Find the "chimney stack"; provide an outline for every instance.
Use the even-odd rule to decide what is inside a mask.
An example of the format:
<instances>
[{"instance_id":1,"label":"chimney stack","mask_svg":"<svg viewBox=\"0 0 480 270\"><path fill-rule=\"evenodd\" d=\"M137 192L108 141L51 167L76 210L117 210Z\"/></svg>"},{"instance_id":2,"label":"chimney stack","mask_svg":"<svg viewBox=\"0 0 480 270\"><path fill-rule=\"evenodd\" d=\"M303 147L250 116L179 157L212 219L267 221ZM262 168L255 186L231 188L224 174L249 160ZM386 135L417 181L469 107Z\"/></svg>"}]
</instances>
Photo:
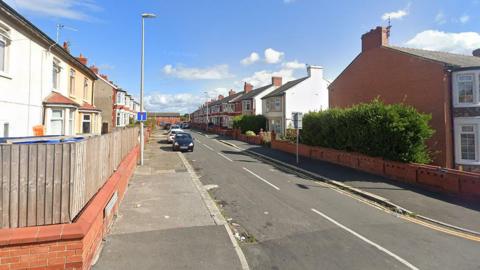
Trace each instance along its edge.
<instances>
[{"instance_id":1,"label":"chimney stack","mask_svg":"<svg viewBox=\"0 0 480 270\"><path fill-rule=\"evenodd\" d=\"M86 66L87 65L88 59L86 58L81 54L80 53L79 57L75 58L84 65Z\"/></svg>"},{"instance_id":2,"label":"chimney stack","mask_svg":"<svg viewBox=\"0 0 480 270\"><path fill-rule=\"evenodd\" d=\"M90 70L91 70L96 74L100 73L99 72L99 68L94 65L92 65L91 67L90 65Z\"/></svg>"},{"instance_id":3,"label":"chimney stack","mask_svg":"<svg viewBox=\"0 0 480 270\"><path fill-rule=\"evenodd\" d=\"M253 85L246 82L244 84L244 89L245 93L248 93L252 91L253 89Z\"/></svg>"},{"instance_id":4,"label":"chimney stack","mask_svg":"<svg viewBox=\"0 0 480 270\"><path fill-rule=\"evenodd\" d=\"M363 34L361 38L362 40L362 52L364 52L371 49L378 48L382 46L385 46L389 44L389 31L390 30L385 27L377 26L376 28L371 30L367 33Z\"/></svg>"},{"instance_id":5,"label":"chimney stack","mask_svg":"<svg viewBox=\"0 0 480 270\"><path fill-rule=\"evenodd\" d=\"M218 100L221 100L225 97L223 95L218 95Z\"/></svg>"},{"instance_id":6,"label":"chimney stack","mask_svg":"<svg viewBox=\"0 0 480 270\"><path fill-rule=\"evenodd\" d=\"M99 76L108 81L108 76L103 74L102 74Z\"/></svg>"},{"instance_id":7,"label":"chimney stack","mask_svg":"<svg viewBox=\"0 0 480 270\"><path fill-rule=\"evenodd\" d=\"M480 57L480 49L477 49L473 51L472 54L472 55L476 57Z\"/></svg>"},{"instance_id":8,"label":"chimney stack","mask_svg":"<svg viewBox=\"0 0 480 270\"><path fill-rule=\"evenodd\" d=\"M70 53L69 43L65 41L64 43L63 41L63 47L66 51Z\"/></svg>"},{"instance_id":9,"label":"chimney stack","mask_svg":"<svg viewBox=\"0 0 480 270\"><path fill-rule=\"evenodd\" d=\"M282 85L282 77L272 77L272 85L278 87Z\"/></svg>"},{"instance_id":10,"label":"chimney stack","mask_svg":"<svg viewBox=\"0 0 480 270\"><path fill-rule=\"evenodd\" d=\"M229 97L230 96L231 96L237 93L232 89L228 92Z\"/></svg>"}]
</instances>

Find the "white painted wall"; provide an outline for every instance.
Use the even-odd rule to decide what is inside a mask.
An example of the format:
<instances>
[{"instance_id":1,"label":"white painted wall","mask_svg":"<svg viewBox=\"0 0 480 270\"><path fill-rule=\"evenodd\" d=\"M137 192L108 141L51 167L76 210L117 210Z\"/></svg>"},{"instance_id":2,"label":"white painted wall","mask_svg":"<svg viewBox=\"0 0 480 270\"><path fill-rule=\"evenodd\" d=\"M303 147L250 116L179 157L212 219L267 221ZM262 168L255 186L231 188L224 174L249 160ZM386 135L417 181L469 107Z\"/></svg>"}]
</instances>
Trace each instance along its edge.
<instances>
[{"instance_id":1,"label":"white painted wall","mask_svg":"<svg viewBox=\"0 0 480 270\"><path fill-rule=\"evenodd\" d=\"M53 58L51 53L48 53L48 48L43 47L12 27L8 22L0 18L0 27L7 30L9 35L10 41L7 47L7 68L6 72L0 74L0 137L4 137L3 128L5 123L9 123L9 137L28 136L33 135L33 126L42 124L42 118L43 114L42 103L45 97L49 95L52 89L52 64ZM65 64L59 59L64 67ZM66 85L64 80L61 84Z\"/></svg>"},{"instance_id":2,"label":"white painted wall","mask_svg":"<svg viewBox=\"0 0 480 270\"><path fill-rule=\"evenodd\" d=\"M257 95L253 98L255 106L255 113L256 115L260 115L264 113L263 112L262 98L273 91L274 90L278 88L277 86L273 86L273 85L267 89L258 95Z\"/></svg>"},{"instance_id":3,"label":"white painted wall","mask_svg":"<svg viewBox=\"0 0 480 270\"><path fill-rule=\"evenodd\" d=\"M298 112L307 113L313 111L318 111L328 109L329 106L328 101L328 82L323 77L323 67L311 66L307 68L309 76L310 77L286 91L285 96L286 121L285 128L294 127L291 119L290 121L292 112Z\"/></svg>"}]
</instances>

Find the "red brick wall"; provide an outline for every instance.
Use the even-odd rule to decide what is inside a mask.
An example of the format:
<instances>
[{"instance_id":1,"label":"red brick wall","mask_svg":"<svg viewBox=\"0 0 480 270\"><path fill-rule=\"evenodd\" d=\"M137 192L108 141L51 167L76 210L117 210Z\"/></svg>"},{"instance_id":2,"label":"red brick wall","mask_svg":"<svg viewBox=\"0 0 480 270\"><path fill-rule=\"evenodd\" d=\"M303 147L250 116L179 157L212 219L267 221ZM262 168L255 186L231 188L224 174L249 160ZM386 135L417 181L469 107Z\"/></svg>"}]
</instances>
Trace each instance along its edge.
<instances>
[{"instance_id":1,"label":"red brick wall","mask_svg":"<svg viewBox=\"0 0 480 270\"><path fill-rule=\"evenodd\" d=\"M157 125L160 125L160 123L167 123L174 124L180 122L180 117L162 117L158 116L157 115L156 120Z\"/></svg>"},{"instance_id":2,"label":"red brick wall","mask_svg":"<svg viewBox=\"0 0 480 270\"><path fill-rule=\"evenodd\" d=\"M9 269L90 269L92 261L98 253L102 239L107 232L113 220L114 214L117 210L126 190L130 178L136 166L138 159L139 148L137 145L121 163L117 170L89 203L75 222L71 224L63 224L13 229L0 229L0 270ZM115 192L118 192L118 199L110 215L105 217L103 212L106 205Z\"/></svg>"},{"instance_id":3,"label":"red brick wall","mask_svg":"<svg viewBox=\"0 0 480 270\"><path fill-rule=\"evenodd\" d=\"M403 102L413 106L422 113L428 113L432 115L431 125L436 131L431 140L427 144L434 153L434 164L445 167L453 168L453 154L452 131L450 85L450 76L444 70L443 64L415 57L384 47L370 49L360 54L329 87L329 101L331 107L346 107L363 102L368 102L377 97L388 103L398 103Z\"/></svg>"}]
</instances>

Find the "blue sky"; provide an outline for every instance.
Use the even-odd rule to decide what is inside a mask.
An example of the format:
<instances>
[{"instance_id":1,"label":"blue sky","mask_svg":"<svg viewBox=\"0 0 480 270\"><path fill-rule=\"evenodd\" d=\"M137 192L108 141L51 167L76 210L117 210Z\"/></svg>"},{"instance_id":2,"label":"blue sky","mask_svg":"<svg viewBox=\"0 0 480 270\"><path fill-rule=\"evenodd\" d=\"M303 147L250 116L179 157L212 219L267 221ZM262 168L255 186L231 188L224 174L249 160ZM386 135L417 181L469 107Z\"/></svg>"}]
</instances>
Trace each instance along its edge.
<instances>
[{"instance_id":1,"label":"blue sky","mask_svg":"<svg viewBox=\"0 0 480 270\"><path fill-rule=\"evenodd\" d=\"M206 99L205 90L210 98L225 93L232 88L241 92L244 80L259 86L268 83L272 74L284 76L284 81L306 75L304 64L320 65L324 67L326 79L333 80L343 70L360 51L360 36L377 25L386 25L384 18L390 16L392 20L391 44L468 54L473 48L480 48L480 36L476 31L480 26L480 15L474 11L480 8L480 0L429 0L415 1L393 0L333 1L311 0L156 0L6 0L9 4L54 39L57 22L67 26L61 33L60 41L70 41L73 55L83 54L115 83L137 96L139 92L140 40L140 14L144 12L156 13L158 18L146 20L146 45L145 102L148 110L190 112Z\"/></svg>"}]
</instances>

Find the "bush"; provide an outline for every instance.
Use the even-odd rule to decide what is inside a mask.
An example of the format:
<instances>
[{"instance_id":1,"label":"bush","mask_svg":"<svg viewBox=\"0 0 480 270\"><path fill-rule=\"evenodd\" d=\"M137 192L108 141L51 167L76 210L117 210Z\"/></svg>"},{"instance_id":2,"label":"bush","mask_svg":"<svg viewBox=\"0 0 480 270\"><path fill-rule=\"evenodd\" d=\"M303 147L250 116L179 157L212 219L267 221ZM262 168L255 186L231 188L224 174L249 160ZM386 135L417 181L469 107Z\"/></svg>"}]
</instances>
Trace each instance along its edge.
<instances>
[{"instance_id":1,"label":"bush","mask_svg":"<svg viewBox=\"0 0 480 270\"><path fill-rule=\"evenodd\" d=\"M417 112L415 108L402 104L386 105L377 99L369 103L365 103L344 109L330 109L326 111L307 113L303 119L302 142L306 144L362 153L371 156L376 156L391 160L406 162L429 163L431 159L425 141L432 136L434 131L427 125L432 116Z\"/></svg>"},{"instance_id":2,"label":"bush","mask_svg":"<svg viewBox=\"0 0 480 270\"><path fill-rule=\"evenodd\" d=\"M235 128L239 128L241 131L241 133L245 133L247 131L252 131L255 133L259 133L261 129L265 130L266 128L266 119L264 116L260 115L240 115L242 116L238 116L234 117L233 122L233 127Z\"/></svg>"},{"instance_id":3,"label":"bush","mask_svg":"<svg viewBox=\"0 0 480 270\"><path fill-rule=\"evenodd\" d=\"M245 134L247 136L256 136L255 132L254 132L250 130L248 131L246 131Z\"/></svg>"}]
</instances>

